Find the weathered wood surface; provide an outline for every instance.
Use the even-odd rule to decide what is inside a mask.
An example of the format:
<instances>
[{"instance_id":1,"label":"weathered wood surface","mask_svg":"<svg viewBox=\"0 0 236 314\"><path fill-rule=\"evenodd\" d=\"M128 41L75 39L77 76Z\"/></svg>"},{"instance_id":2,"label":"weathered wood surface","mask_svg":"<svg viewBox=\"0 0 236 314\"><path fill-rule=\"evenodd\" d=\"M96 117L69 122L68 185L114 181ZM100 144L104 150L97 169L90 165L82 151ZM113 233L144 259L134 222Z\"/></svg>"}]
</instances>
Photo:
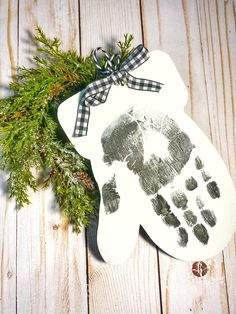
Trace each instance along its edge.
<instances>
[{"instance_id":1,"label":"weathered wood surface","mask_svg":"<svg viewBox=\"0 0 236 314\"><path fill-rule=\"evenodd\" d=\"M14 202L6 197L6 175L1 172L0 183L0 313L50 313L102 313L163 313L236 313L236 238L232 240L224 251L213 259L204 261L207 266L207 273L201 277L195 276L192 271L192 263L178 261L160 251L149 240L142 230L135 250L130 258L121 265L111 266L102 262L96 246L96 227L82 233L78 236L73 233L65 218L60 214L54 201L51 191L39 192L31 196L32 204L16 213ZM163 49L171 56L189 90L188 113L211 140L224 160L236 184L236 8L236 1L210 0L79 0L0 0L0 69L1 97L8 95L5 87L14 73L16 65L28 65L33 47L29 35L35 28L38 23L49 36L58 36L62 39L63 49L74 48L84 55L89 53L90 49L99 46L106 47L127 32L135 34L135 44L143 42L148 49Z\"/></svg>"}]
</instances>

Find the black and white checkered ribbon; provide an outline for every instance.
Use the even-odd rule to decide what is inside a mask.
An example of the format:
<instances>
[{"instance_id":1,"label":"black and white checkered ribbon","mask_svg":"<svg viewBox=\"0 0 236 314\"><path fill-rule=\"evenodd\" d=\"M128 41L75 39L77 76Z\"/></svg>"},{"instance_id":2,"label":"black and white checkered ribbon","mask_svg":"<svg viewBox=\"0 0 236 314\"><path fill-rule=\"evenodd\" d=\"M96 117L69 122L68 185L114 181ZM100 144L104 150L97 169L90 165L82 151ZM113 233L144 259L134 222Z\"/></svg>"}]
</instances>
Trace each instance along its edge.
<instances>
[{"instance_id":1,"label":"black and white checkered ribbon","mask_svg":"<svg viewBox=\"0 0 236 314\"><path fill-rule=\"evenodd\" d=\"M111 58L103 49L99 48L95 50L93 55L95 62L101 73L108 76L104 78L93 82L87 86L81 98L78 108L73 137L87 136L87 131L90 113L90 106L96 106L105 102L109 93L110 89L113 84L119 84L126 85L130 88L138 90L147 91L159 92L163 84L158 82L146 79L134 77L128 72L135 69L145 62L149 58L147 49L142 45L138 45L126 60L120 65L120 56L114 54ZM107 60L103 69L97 62L96 54L97 50L102 50Z\"/></svg>"}]
</instances>

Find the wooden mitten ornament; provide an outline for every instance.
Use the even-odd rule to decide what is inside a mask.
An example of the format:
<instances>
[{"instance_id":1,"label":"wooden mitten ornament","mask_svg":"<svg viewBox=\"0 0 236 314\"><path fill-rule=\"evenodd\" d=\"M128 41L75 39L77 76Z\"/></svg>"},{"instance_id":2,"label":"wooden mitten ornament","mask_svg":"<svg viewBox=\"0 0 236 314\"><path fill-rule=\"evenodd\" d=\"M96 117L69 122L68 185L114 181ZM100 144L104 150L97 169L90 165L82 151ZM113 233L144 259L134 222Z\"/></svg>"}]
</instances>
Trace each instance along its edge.
<instances>
[{"instance_id":1,"label":"wooden mitten ornament","mask_svg":"<svg viewBox=\"0 0 236 314\"><path fill-rule=\"evenodd\" d=\"M167 54L161 51L152 51L145 63L135 65L132 70L126 69L121 65L115 69L111 65L107 75L109 88L97 80L94 85L68 99L59 106L58 113L59 122L78 153L91 160L92 169L101 193L98 233L98 246L103 259L107 262L114 264L121 262L130 255L137 241L140 224L144 228L152 240L163 250L174 257L183 260L200 260L212 257L221 251L228 243L236 228L236 196L233 184L227 169L219 155L209 140L193 121L185 114L184 107L187 101L187 90L173 63ZM130 58L133 63L137 63L138 53ZM106 96L100 105L98 99L103 97L104 89ZM88 103L86 108L86 98L89 92L90 96ZM134 85L139 85L140 89L133 89L132 80ZM82 137L76 137L78 132L84 133ZM163 83L153 87L152 82Z\"/></svg>"}]
</instances>

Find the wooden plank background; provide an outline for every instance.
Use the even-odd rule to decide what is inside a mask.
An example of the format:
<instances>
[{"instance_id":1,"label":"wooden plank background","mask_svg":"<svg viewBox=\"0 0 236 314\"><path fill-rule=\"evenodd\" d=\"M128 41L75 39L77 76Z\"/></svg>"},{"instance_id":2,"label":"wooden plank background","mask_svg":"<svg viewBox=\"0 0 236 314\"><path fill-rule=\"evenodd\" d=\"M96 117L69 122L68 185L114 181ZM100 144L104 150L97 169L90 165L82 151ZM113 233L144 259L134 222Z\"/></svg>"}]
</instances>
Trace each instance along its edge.
<instances>
[{"instance_id":1,"label":"wooden plank background","mask_svg":"<svg viewBox=\"0 0 236 314\"><path fill-rule=\"evenodd\" d=\"M50 190L40 192L31 195L32 204L16 213L14 201L7 199L6 174L1 172L0 177L0 314L55 313L86 313L103 314L124 313L128 314L151 313L204 313L208 314L229 313L236 314L236 238L232 240L222 253L212 259L206 260L207 273L199 278L192 273L192 262L181 262L161 252L148 238L143 230L140 235L136 248L131 257L125 263L115 266L106 265L101 259L96 244L96 226L77 235L73 233L64 216L60 214ZM187 112L211 140L224 160L236 184L236 4L236 0L72 0L0 0L0 96L8 96L7 85L15 71L17 65L30 65L33 46L29 35L39 24L49 36L59 36L62 40L62 49L73 48L85 56L91 49L102 45L105 48L128 32L135 35L135 44L142 42L151 50L162 49L169 54L175 63L189 91L189 98Z\"/></svg>"}]
</instances>

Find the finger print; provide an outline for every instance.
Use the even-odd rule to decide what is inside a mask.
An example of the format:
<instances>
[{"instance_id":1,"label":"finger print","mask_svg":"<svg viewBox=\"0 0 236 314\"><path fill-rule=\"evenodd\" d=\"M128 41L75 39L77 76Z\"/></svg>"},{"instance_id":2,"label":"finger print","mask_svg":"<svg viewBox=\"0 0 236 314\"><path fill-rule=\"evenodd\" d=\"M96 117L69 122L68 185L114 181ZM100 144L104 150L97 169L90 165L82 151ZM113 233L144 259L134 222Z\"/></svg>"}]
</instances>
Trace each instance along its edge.
<instances>
[{"instance_id":1,"label":"finger print","mask_svg":"<svg viewBox=\"0 0 236 314\"><path fill-rule=\"evenodd\" d=\"M207 190L209 194L213 199L221 197L220 196L220 191L216 182L214 181L210 182L207 185Z\"/></svg>"},{"instance_id":2,"label":"finger print","mask_svg":"<svg viewBox=\"0 0 236 314\"><path fill-rule=\"evenodd\" d=\"M205 222L212 227L216 225L216 217L213 211L211 211L207 209L208 210L203 210L202 209L201 214Z\"/></svg>"},{"instance_id":3,"label":"finger print","mask_svg":"<svg viewBox=\"0 0 236 314\"><path fill-rule=\"evenodd\" d=\"M165 216L164 217L164 222L169 226L173 226L175 228L179 226L180 226L180 222L176 216L172 213L170 213Z\"/></svg>"},{"instance_id":4,"label":"finger print","mask_svg":"<svg viewBox=\"0 0 236 314\"><path fill-rule=\"evenodd\" d=\"M179 190L171 194L172 202L173 200L174 205L178 208L186 209L187 207L188 200L186 196L182 191Z\"/></svg>"},{"instance_id":5,"label":"finger print","mask_svg":"<svg viewBox=\"0 0 236 314\"><path fill-rule=\"evenodd\" d=\"M110 214L118 210L119 205L120 201L120 196L116 189L116 185L115 174L108 182L103 185L102 190L102 196L106 214Z\"/></svg>"},{"instance_id":6,"label":"finger print","mask_svg":"<svg viewBox=\"0 0 236 314\"><path fill-rule=\"evenodd\" d=\"M209 237L208 232L204 225L202 224L198 224L193 227L193 232L196 237L199 241L205 245L208 243Z\"/></svg>"},{"instance_id":7,"label":"finger print","mask_svg":"<svg viewBox=\"0 0 236 314\"><path fill-rule=\"evenodd\" d=\"M198 155L195 159L195 165L196 169L200 170L201 169L202 169L204 165L202 161Z\"/></svg>"},{"instance_id":8,"label":"finger print","mask_svg":"<svg viewBox=\"0 0 236 314\"><path fill-rule=\"evenodd\" d=\"M196 180L192 177L188 178L185 182L185 185L187 190L192 191L197 188L198 185Z\"/></svg>"},{"instance_id":9,"label":"finger print","mask_svg":"<svg viewBox=\"0 0 236 314\"><path fill-rule=\"evenodd\" d=\"M177 231L179 237L177 243L178 241L178 244L182 247L186 247L188 242L188 234L186 230L184 229L186 228L180 227L179 227Z\"/></svg>"},{"instance_id":10,"label":"finger print","mask_svg":"<svg viewBox=\"0 0 236 314\"><path fill-rule=\"evenodd\" d=\"M203 170L201 173L202 175L203 180L206 182L210 180L211 178L211 177L208 173Z\"/></svg>"},{"instance_id":11,"label":"finger print","mask_svg":"<svg viewBox=\"0 0 236 314\"><path fill-rule=\"evenodd\" d=\"M204 207L204 203L199 195L198 197L197 195L196 199L196 203L199 209L202 209Z\"/></svg>"},{"instance_id":12,"label":"finger print","mask_svg":"<svg viewBox=\"0 0 236 314\"><path fill-rule=\"evenodd\" d=\"M158 195L158 193L155 198L151 200L154 210L157 214L158 215L164 216L171 212L170 209L170 207L166 200L164 199L162 195Z\"/></svg>"},{"instance_id":13,"label":"finger print","mask_svg":"<svg viewBox=\"0 0 236 314\"><path fill-rule=\"evenodd\" d=\"M188 210L184 212L183 216L186 222L190 227L194 226L197 222L197 218L191 210Z\"/></svg>"}]
</instances>

